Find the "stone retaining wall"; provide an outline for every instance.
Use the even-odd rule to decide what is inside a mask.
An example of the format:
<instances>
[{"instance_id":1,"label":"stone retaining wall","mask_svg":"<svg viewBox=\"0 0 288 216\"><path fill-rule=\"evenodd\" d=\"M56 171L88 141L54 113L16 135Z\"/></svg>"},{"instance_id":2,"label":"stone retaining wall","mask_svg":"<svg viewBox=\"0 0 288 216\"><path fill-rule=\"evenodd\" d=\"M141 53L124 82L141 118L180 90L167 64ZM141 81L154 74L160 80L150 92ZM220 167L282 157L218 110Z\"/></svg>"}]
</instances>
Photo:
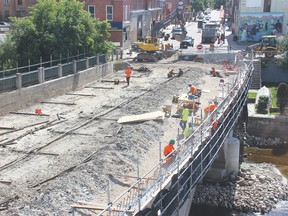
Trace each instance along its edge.
<instances>
[{"instance_id":1,"label":"stone retaining wall","mask_svg":"<svg viewBox=\"0 0 288 216\"><path fill-rule=\"evenodd\" d=\"M254 116L250 116L248 117L247 130L248 134L251 135L261 137L280 138L287 139L288 137L287 129L288 127L288 116L270 116L264 117Z\"/></svg>"},{"instance_id":2,"label":"stone retaining wall","mask_svg":"<svg viewBox=\"0 0 288 216\"><path fill-rule=\"evenodd\" d=\"M89 83L102 78L107 75L113 72L113 63L106 63L108 64L99 65L77 73L49 81L36 85L5 93L0 94L0 116L8 113L12 111L16 111L31 106L36 103L43 101L49 98L55 97L75 90L80 87L82 87Z\"/></svg>"}]
</instances>

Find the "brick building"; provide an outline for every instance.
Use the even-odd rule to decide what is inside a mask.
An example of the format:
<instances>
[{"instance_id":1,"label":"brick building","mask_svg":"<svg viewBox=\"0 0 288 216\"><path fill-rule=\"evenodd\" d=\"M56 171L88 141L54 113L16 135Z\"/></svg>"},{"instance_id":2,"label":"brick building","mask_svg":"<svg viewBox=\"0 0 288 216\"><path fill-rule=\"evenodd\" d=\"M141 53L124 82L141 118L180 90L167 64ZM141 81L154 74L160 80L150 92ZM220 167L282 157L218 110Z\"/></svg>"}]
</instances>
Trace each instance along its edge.
<instances>
[{"instance_id":1,"label":"brick building","mask_svg":"<svg viewBox=\"0 0 288 216\"><path fill-rule=\"evenodd\" d=\"M110 0L81 0L86 3L84 9L90 12L92 17L100 18L98 19L103 20L107 20L111 24L111 28L109 31L111 34L110 40L116 45L124 48L129 48L133 42L136 42L139 38L148 36L150 34L151 26L154 23L162 19L163 14L162 12L163 0L120 0L116 1Z\"/></svg>"},{"instance_id":2,"label":"brick building","mask_svg":"<svg viewBox=\"0 0 288 216\"><path fill-rule=\"evenodd\" d=\"M2 0L0 4L0 20L3 21L8 21L8 17L14 16L19 17L23 17L28 15L28 13L29 7L34 6L32 5L36 4L36 0Z\"/></svg>"},{"instance_id":3,"label":"brick building","mask_svg":"<svg viewBox=\"0 0 288 216\"><path fill-rule=\"evenodd\" d=\"M84 3L84 10L90 12L92 17L102 20L107 20L111 24L111 28L109 31L111 34L110 40L116 45L125 49L130 47L132 43L143 37L150 35L151 27L153 24L159 21L163 18L163 7L165 0L78 0ZM8 21L8 17L12 16L21 17L27 16L29 8L30 7L36 4L37 0L3 0L0 4L0 21Z\"/></svg>"}]
</instances>

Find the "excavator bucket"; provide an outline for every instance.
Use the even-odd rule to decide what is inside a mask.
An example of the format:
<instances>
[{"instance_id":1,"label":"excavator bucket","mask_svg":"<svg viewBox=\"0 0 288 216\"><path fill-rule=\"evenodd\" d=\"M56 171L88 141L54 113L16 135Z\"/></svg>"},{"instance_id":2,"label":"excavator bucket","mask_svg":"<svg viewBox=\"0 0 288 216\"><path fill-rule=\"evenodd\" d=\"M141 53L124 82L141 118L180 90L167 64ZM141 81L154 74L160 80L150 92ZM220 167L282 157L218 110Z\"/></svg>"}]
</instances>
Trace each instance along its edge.
<instances>
[{"instance_id":1,"label":"excavator bucket","mask_svg":"<svg viewBox=\"0 0 288 216\"><path fill-rule=\"evenodd\" d=\"M187 31L182 32L180 35L176 35L175 38L176 41L182 42L185 38L187 34Z\"/></svg>"}]
</instances>

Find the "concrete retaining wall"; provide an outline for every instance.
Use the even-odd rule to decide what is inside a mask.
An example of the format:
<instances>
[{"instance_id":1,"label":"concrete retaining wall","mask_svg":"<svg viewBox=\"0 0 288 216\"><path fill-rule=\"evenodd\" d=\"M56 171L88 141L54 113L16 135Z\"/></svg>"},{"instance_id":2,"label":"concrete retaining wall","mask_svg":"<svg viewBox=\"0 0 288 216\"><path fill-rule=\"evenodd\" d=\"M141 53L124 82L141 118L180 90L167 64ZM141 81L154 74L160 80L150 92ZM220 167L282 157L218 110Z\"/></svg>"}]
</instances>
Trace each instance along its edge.
<instances>
[{"instance_id":1,"label":"concrete retaining wall","mask_svg":"<svg viewBox=\"0 0 288 216\"><path fill-rule=\"evenodd\" d=\"M10 92L1 94L0 97L0 115L6 114L12 111L16 111L20 109L26 108L36 103L38 103L47 99L54 97L76 90L76 89L101 78L113 72L113 63L106 63L108 64L99 65L77 73L67 76L53 80L49 81L36 85L24 88Z\"/></svg>"},{"instance_id":2,"label":"concrete retaining wall","mask_svg":"<svg viewBox=\"0 0 288 216\"><path fill-rule=\"evenodd\" d=\"M288 126L288 117L286 116L275 116L271 117L267 116L268 117L249 116L248 120L247 129L248 134L251 135L262 137L281 138L288 138L287 130Z\"/></svg>"}]
</instances>

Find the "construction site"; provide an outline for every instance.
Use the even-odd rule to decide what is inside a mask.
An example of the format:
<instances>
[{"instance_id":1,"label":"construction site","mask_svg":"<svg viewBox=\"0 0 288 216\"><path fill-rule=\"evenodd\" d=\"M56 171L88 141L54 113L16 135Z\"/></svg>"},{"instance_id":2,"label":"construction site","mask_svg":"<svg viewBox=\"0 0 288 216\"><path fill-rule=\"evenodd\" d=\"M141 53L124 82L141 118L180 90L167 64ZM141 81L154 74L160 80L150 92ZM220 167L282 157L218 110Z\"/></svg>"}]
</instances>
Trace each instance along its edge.
<instances>
[{"instance_id":1,"label":"construction site","mask_svg":"<svg viewBox=\"0 0 288 216\"><path fill-rule=\"evenodd\" d=\"M177 143L182 142L179 114L184 103L189 102L187 98L188 84L194 85L201 90L202 94L193 110L192 121L196 128L201 122L203 108L220 96L223 89L228 87L229 77L224 74L224 66L219 64L209 64L185 61L176 61L173 56L155 63L140 63L129 61L118 62L114 64L114 72L102 79L93 81L75 91L67 92L20 110L14 111L0 117L0 153L1 157L0 166L0 215L68 215L72 212L76 215L96 215L103 210L106 206L129 188L138 177L143 175L157 163L164 158L163 149L170 139L175 139ZM132 74L129 87L126 85L124 69L128 65L132 66ZM177 72L181 69L184 75L167 78L167 73L172 69ZM217 76L211 76L211 67L216 68ZM120 201L123 205L128 201L128 197ZM154 176L148 176L147 182L153 180ZM136 213L135 209L131 209L131 213ZM179 100L174 102L176 96ZM115 211L118 214L121 210Z\"/></svg>"}]
</instances>

